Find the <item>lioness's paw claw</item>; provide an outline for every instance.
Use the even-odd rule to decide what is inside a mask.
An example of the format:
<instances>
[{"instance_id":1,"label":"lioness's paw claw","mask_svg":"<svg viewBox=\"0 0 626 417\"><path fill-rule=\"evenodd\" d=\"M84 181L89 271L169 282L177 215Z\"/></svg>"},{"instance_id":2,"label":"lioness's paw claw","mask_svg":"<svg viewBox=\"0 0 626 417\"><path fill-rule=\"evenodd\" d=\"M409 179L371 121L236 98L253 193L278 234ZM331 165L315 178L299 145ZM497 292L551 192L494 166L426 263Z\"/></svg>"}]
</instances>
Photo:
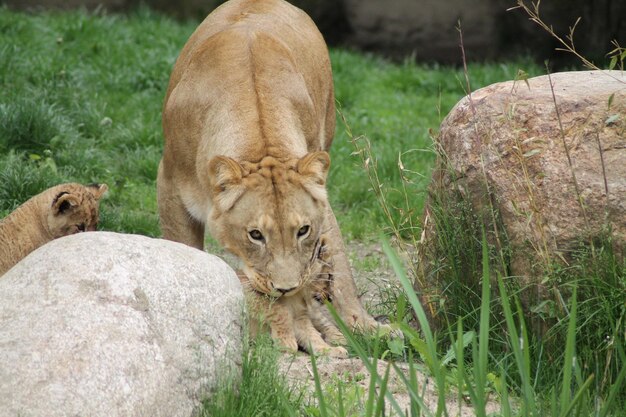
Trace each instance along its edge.
<instances>
[{"instance_id":1,"label":"lioness's paw claw","mask_svg":"<svg viewBox=\"0 0 626 417\"><path fill-rule=\"evenodd\" d=\"M335 347L331 347L319 350L316 354L324 355L330 357L343 359L348 358L348 352L344 347L336 346Z\"/></svg>"},{"instance_id":2,"label":"lioness's paw claw","mask_svg":"<svg viewBox=\"0 0 626 417\"><path fill-rule=\"evenodd\" d=\"M347 345L347 341L343 334L339 334L335 335L327 336L326 340L329 344L337 346L343 346Z\"/></svg>"},{"instance_id":3,"label":"lioness's paw claw","mask_svg":"<svg viewBox=\"0 0 626 417\"><path fill-rule=\"evenodd\" d=\"M294 340L277 340L279 348L282 352L293 353L297 353L298 351L298 345L296 341Z\"/></svg>"}]
</instances>

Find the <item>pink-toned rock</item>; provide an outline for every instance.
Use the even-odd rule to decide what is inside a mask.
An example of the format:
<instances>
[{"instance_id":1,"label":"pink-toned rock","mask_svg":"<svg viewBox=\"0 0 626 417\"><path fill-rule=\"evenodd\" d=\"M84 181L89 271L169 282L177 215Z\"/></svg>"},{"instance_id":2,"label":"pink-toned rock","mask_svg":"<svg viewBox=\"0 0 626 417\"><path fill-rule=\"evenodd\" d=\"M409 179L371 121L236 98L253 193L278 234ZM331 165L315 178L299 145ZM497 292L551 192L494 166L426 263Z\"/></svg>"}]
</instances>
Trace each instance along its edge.
<instances>
[{"instance_id":1,"label":"pink-toned rock","mask_svg":"<svg viewBox=\"0 0 626 417\"><path fill-rule=\"evenodd\" d=\"M626 74L618 71L582 71L558 73L522 81L498 83L479 90L461 100L443 121L438 142L447 160L441 158L430 188L431 193L457 194L469 202L473 213L493 224L494 217L500 224L500 236L511 244L509 274L518 276L522 285L537 284L548 262L569 260L572 251L603 235L611 226L614 247L622 258L626 240ZM426 228L423 256L432 256L435 236L433 213L426 211L430 221ZM491 218L491 206L497 214Z\"/></svg>"}]
</instances>

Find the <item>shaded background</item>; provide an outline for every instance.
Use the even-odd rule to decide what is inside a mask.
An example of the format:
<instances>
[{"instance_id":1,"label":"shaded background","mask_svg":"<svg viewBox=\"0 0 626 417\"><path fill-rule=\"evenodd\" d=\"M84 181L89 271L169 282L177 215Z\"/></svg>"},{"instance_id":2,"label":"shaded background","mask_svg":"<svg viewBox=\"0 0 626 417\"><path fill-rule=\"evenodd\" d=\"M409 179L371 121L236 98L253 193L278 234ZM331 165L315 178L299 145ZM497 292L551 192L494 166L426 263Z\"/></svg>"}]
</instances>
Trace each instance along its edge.
<instances>
[{"instance_id":1,"label":"shaded background","mask_svg":"<svg viewBox=\"0 0 626 417\"><path fill-rule=\"evenodd\" d=\"M461 19L467 60L478 61L501 59L519 55L528 55L541 62L547 59L556 67L579 64L578 60L562 52L556 52L557 42L531 21L522 10L506 10L516 5L515 0L291 0L292 3L305 10L314 19L330 45L339 45L378 53L394 59L413 57L420 62L435 62L458 65L461 61L457 23ZM540 3L543 21L553 26L555 31L564 38L577 18L582 17L575 34L575 43L578 50L601 66L607 61L605 55L613 48L610 41L614 39L626 44L626 0L545 0ZM82 7L93 10L101 7L110 12L127 12L143 5L178 18L200 20L224 0L0 0L11 8L24 10L63 9Z\"/></svg>"}]
</instances>

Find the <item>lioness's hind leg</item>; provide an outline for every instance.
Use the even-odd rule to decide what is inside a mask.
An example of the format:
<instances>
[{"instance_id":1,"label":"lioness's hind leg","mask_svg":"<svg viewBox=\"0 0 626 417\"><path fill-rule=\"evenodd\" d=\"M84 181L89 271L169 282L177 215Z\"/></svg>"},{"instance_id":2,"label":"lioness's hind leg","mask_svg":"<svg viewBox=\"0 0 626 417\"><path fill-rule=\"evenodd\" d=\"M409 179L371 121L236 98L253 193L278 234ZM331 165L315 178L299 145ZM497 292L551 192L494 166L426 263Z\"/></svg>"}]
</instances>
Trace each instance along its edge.
<instances>
[{"instance_id":1,"label":"lioness's hind leg","mask_svg":"<svg viewBox=\"0 0 626 417\"><path fill-rule=\"evenodd\" d=\"M163 173L162 162L159 167L157 181L157 197L161 230L163 238L169 240L178 242L203 250L204 246L204 225L193 218L184 206L182 199L177 188L167 179Z\"/></svg>"}]
</instances>

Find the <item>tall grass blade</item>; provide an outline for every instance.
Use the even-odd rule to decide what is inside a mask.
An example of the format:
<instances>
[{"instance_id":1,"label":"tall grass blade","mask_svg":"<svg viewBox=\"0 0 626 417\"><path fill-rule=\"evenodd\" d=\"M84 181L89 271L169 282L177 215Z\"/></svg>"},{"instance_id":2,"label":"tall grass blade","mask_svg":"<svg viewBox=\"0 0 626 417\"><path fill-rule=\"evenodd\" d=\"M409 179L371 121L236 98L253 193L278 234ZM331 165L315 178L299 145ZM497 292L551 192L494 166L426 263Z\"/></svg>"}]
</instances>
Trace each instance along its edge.
<instances>
[{"instance_id":1,"label":"tall grass blade","mask_svg":"<svg viewBox=\"0 0 626 417\"><path fill-rule=\"evenodd\" d=\"M376 383L379 376L377 372L378 355L379 347L380 343L377 341L374 348L374 354L372 360L373 368L376 369L376 373L372 373L370 377L370 381L369 385L368 396L366 402L366 409L365 416L372 416L376 394Z\"/></svg>"},{"instance_id":2,"label":"tall grass blade","mask_svg":"<svg viewBox=\"0 0 626 417\"><path fill-rule=\"evenodd\" d=\"M330 417L327 410L326 406L326 402L323 391L321 385L321 381L317 367L316 358L314 354L310 355L311 359L312 370L314 379L316 396L318 400L318 405L320 412L320 417Z\"/></svg>"},{"instance_id":3,"label":"tall grass blade","mask_svg":"<svg viewBox=\"0 0 626 417\"><path fill-rule=\"evenodd\" d=\"M413 362L412 352L409 351L409 382L406 386L410 392L417 393L419 388L418 385L417 375L417 371ZM423 408L423 404L413 399L412 395L410 398L410 417L420 417L420 409Z\"/></svg>"},{"instance_id":4,"label":"tall grass blade","mask_svg":"<svg viewBox=\"0 0 626 417\"><path fill-rule=\"evenodd\" d=\"M502 388L500 393L501 399L500 403L501 407L501 411L502 417L511 417L511 407L509 401L508 392L507 375L504 366L500 362L500 376L502 383Z\"/></svg>"},{"instance_id":5,"label":"tall grass blade","mask_svg":"<svg viewBox=\"0 0 626 417\"><path fill-rule=\"evenodd\" d=\"M486 403L485 394L487 387L487 382L486 378L488 371L488 357L490 322L490 296L491 292L490 285L490 276L489 255L485 233L483 229L482 242L482 295L480 311L480 321L478 345L478 360L475 364L474 372L476 387L476 396L475 411L478 416L484 416Z\"/></svg>"},{"instance_id":6,"label":"tall grass blade","mask_svg":"<svg viewBox=\"0 0 626 417\"><path fill-rule=\"evenodd\" d=\"M572 375L573 368L576 366L575 349L575 337L577 317L577 288L574 286L572 297L572 302L569 319L565 349L564 364L562 383L560 398L560 404L562 408L571 403Z\"/></svg>"},{"instance_id":7,"label":"tall grass blade","mask_svg":"<svg viewBox=\"0 0 626 417\"><path fill-rule=\"evenodd\" d=\"M624 389L623 391L622 386L626 377L626 366L621 369L618 375L609 392L609 394L601 409L599 413L599 417L606 417L613 406L613 402L615 401L617 395L621 393L623 395Z\"/></svg>"},{"instance_id":8,"label":"tall grass blade","mask_svg":"<svg viewBox=\"0 0 626 417\"><path fill-rule=\"evenodd\" d=\"M287 413L288 417L298 417L291 403L286 397L283 391L282 390L278 390L278 395L281 403L285 412Z\"/></svg>"},{"instance_id":9,"label":"tall grass blade","mask_svg":"<svg viewBox=\"0 0 626 417\"><path fill-rule=\"evenodd\" d=\"M411 403L416 412L415 417L425 415L430 417L434 416L433 412L426 406L423 399L425 395L426 385L425 385L422 393L419 392L419 388L417 380L417 370L414 364L409 362L410 372L409 379L404 375L403 371L394 364L393 365L396 374L401 380L403 385L407 388ZM404 416L403 410L399 415Z\"/></svg>"},{"instance_id":10,"label":"tall grass blade","mask_svg":"<svg viewBox=\"0 0 626 417\"><path fill-rule=\"evenodd\" d=\"M565 404L560 404L561 408L565 406L562 410L559 417L565 417L571 415L574 408L581 400L591 384L594 378L594 375L590 375L584 383L579 389L569 403Z\"/></svg>"},{"instance_id":11,"label":"tall grass blade","mask_svg":"<svg viewBox=\"0 0 626 417\"><path fill-rule=\"evenodd\" d=\"M448 415L445 402L446 392L446 384L444 370L438 358L436 343L424 310L416 295L412 285L405 272L401 262L395 253L391 248L387 240L383 239L382 243L383 249L389 260L394 272L399 280L415 313L425 338L429 357L433 364L433 371L438 393L438 398L436 416L444 415Z\"/></svg>"},{"instance_id":12,"label":"tall grass blade","mask_svg":"<svg viewBox=\"0 0 626 417\"><path fill-rule=\"evenodd\" d=\"M353 348L372 377L379 379L381 379L377 372L376 361L370 358L367 352L358 340L354 336L351 330L337 313L333 306L327 302L327 306L331 315L339 328L346 338L349 346ZM386 395L389 402L394 409L400 416L403 415L403 411L394 397L391 392L387 391ZM401 373L398 374L403 377Z\"/></svg>"},{"instance_id":13,"label":"tall grass blade","mask_svg":"<svg viewBox=\"0 0 626 417\"><path fill-rule=\"evenodd\" d=\"M465 363L464 350L466 346L463 333L462 320L460 317L457 323L457 339L454 345L456 350L457 376L457 382L458 396L457 400L459 405L459 416L461 413L461 409L463 402L463 390L465 383L466 377L465 372ZM472 331L470 340L474 340L474 334ZM468 386L471 384L467 384Z\"/></svg>"},{"instance_id":14,"label":"tall grass blade","mask_svg":"<svg viewBox=\"0 0 626 417\"><path fill-rule=\"evenodd\" d=\"M528 416L539 417L537 410L535 395L530 383L530 374L528 368L528 362L527 355L524 351L528 348L528 340L525 336L521 338L516 328L507 290L501 277L498 275L498 285L510 343L517 368L520 375L521 383L521 415ZM523 317L520 322L523 323ZM522 334L524 334L523 327Z\"/></svg>"},{"instance_id":15,"label":"tall grass blade","mask_svg":"<svg viewBox=\"0 0 626 417\"><path fill-rule=\"evenodd\" d=\"M522 357L523 369L524 370L520 369L528 379L529 386L532 392L534 392L536 385L534 385L535 381L530 386L531 371L530 342L523 309L519 299L516 296L515 300L517 312L518 322L520 327L519 342L522 347L523 359Z\"/></svg>"},{"instance_id":16,"label":"tall grass blade","mask_svg":"<svg viewBox=\"0 0 626 417\"><path fill-rule=\"evenodd\" d=\"M373 416L371 417L378 416L384 416L385 396L387 389L390 372L391 367L387 363L385 374L381 382L380 387L380 392L379 392L375 410L373 415L366 414L367 417Z\"/></svg>"},{"instance_id":17,"label":"tall grass blade","mask_svg":"<svg viewBox=\"0 0 626 417\"><path fill-rule=\"evenodd\" d=\"M345 416L346 414L344 405L343 392L343 384L339 383L337 388L338 390L338 398L337 403L338 401L337 407L339 416Z\"/></svg>"}]
</instances>

